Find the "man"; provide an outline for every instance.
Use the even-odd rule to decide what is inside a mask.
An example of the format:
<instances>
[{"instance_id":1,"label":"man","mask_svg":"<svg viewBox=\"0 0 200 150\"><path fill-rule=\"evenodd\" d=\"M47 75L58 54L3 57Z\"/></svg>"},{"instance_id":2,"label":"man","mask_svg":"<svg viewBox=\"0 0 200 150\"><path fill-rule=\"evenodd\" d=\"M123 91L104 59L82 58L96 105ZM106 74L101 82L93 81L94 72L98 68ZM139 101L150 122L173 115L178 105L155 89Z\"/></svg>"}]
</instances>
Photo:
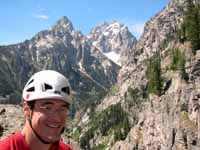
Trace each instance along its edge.
<instances>
[{"instance_id":1,"label":"man","mask_svg":"<svg viewBox=\"0 0 200 150\"><path fill-rule=\"evenodd\" d=\"M63 143L60 139L61 135L64 130L66 119L67 114L69 110L69 107L72 102L70 85L68 81L64 76L59 73L55 71L49 70L45 70L37 73L32 76L25 86L23 92L22 101L24 114L26 119L24 127L21 132L16 133L0 142L0 150L71 150L71 147Z\"/></svg>"}]
</instances>

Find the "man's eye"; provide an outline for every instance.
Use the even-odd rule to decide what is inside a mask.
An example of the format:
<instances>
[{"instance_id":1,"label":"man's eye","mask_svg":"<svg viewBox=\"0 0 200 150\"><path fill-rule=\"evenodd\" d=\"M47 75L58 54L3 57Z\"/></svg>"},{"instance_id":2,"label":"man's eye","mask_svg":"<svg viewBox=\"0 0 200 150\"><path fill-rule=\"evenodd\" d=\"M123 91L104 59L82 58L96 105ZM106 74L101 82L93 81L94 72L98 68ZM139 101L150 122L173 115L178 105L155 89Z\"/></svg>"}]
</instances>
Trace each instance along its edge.
<instances>
[{"instance_id":1,"label":"man's eye","mask_svg":"<svg viewBox=\"0 0 200 150\"><path fill-rule=\"evenodd\" d=\"M67 112L67 109L65 108L60 108L59 110L62 112Z\"/></svg>"},{"instance_id":2,"label":"man's eye","mask_svg":"<svg viewBox=\"0 0 200 150\"><path fill-rule=\"evenodd\" d=\"M41 106L42 109L47 110L52 110L52 107L50 106Z\"/></svg>"},{"instance_id":3,"label":"man's eye","mask_svg":"<svg viewBox=\"0 0 200 150\"><path fill-rule=\"evenodd\" d=\"M49 106L46 106L45 108L46 110L50 110L53 109Z\"/></svg>"}]
</instances>

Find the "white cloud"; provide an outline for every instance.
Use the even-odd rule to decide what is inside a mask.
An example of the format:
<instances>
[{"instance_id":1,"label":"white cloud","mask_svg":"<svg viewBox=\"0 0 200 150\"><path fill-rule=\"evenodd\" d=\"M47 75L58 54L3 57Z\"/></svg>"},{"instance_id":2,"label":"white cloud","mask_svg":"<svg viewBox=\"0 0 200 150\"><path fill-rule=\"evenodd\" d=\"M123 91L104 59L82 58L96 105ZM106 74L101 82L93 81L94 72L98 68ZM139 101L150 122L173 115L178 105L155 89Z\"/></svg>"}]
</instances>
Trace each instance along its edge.
<instances>
[{"instance_id":1,"label":"white cloud","mask_svg":"<svg viewBox=\"0 0 200 150\"><path fill-rule=\"evenodd\" d=\"M48 17L50 16L42 14L38 14L33 16L36 18L41 19L42 19L46 20L50 18Z\"/></svg>"},{"instance_id":2,"label":"white cloud","mask_svg":"<svg viewBox=\"0 0 200 150\"><path fill-rule=\"evenodd\" d=\"M45 20L49 19L49 15L46 14L48 14L48 10L47 9L40 6L40 5L39 3L33 16L33 17L39 19Z\"/></svg>"}]
</instances>

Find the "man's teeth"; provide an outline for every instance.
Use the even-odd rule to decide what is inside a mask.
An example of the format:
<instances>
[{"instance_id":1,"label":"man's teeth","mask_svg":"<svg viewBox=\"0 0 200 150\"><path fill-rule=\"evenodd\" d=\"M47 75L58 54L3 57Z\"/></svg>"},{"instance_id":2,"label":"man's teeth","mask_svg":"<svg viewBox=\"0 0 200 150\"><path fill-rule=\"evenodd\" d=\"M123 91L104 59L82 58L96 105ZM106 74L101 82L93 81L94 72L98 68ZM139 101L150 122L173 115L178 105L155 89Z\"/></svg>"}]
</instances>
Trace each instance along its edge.
<instances>
[{"instance_id":1,"label":"man's teeth","mask_svg":"<svg viewBox=\"0 0 200 150\"><path fill-rule=\"evenodd\" d=\"M57 125L48 125L50 124L46 125L52 128L59 128L61 126Z\"/></svg>"}]
</instances>

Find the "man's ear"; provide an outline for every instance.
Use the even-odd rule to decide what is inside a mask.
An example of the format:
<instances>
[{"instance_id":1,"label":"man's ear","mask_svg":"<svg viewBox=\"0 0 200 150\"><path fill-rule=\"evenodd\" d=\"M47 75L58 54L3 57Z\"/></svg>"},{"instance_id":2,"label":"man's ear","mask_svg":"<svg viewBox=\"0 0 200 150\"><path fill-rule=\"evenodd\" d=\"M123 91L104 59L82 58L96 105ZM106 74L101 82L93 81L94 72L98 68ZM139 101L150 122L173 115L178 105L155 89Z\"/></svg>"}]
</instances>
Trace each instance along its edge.
<instances>
[{"instance_id":1,"label":"man's ear","mask_svg":"<svg viewBox=\"0 0 200 150\"><path fill-rule=\"evenodd\" d=\"M29 107L27 102L24 100L22 102L23 110L25 117L28 118L30 117L30 111L31 113L30 107Z\"/></svg>"}]
</instances>

